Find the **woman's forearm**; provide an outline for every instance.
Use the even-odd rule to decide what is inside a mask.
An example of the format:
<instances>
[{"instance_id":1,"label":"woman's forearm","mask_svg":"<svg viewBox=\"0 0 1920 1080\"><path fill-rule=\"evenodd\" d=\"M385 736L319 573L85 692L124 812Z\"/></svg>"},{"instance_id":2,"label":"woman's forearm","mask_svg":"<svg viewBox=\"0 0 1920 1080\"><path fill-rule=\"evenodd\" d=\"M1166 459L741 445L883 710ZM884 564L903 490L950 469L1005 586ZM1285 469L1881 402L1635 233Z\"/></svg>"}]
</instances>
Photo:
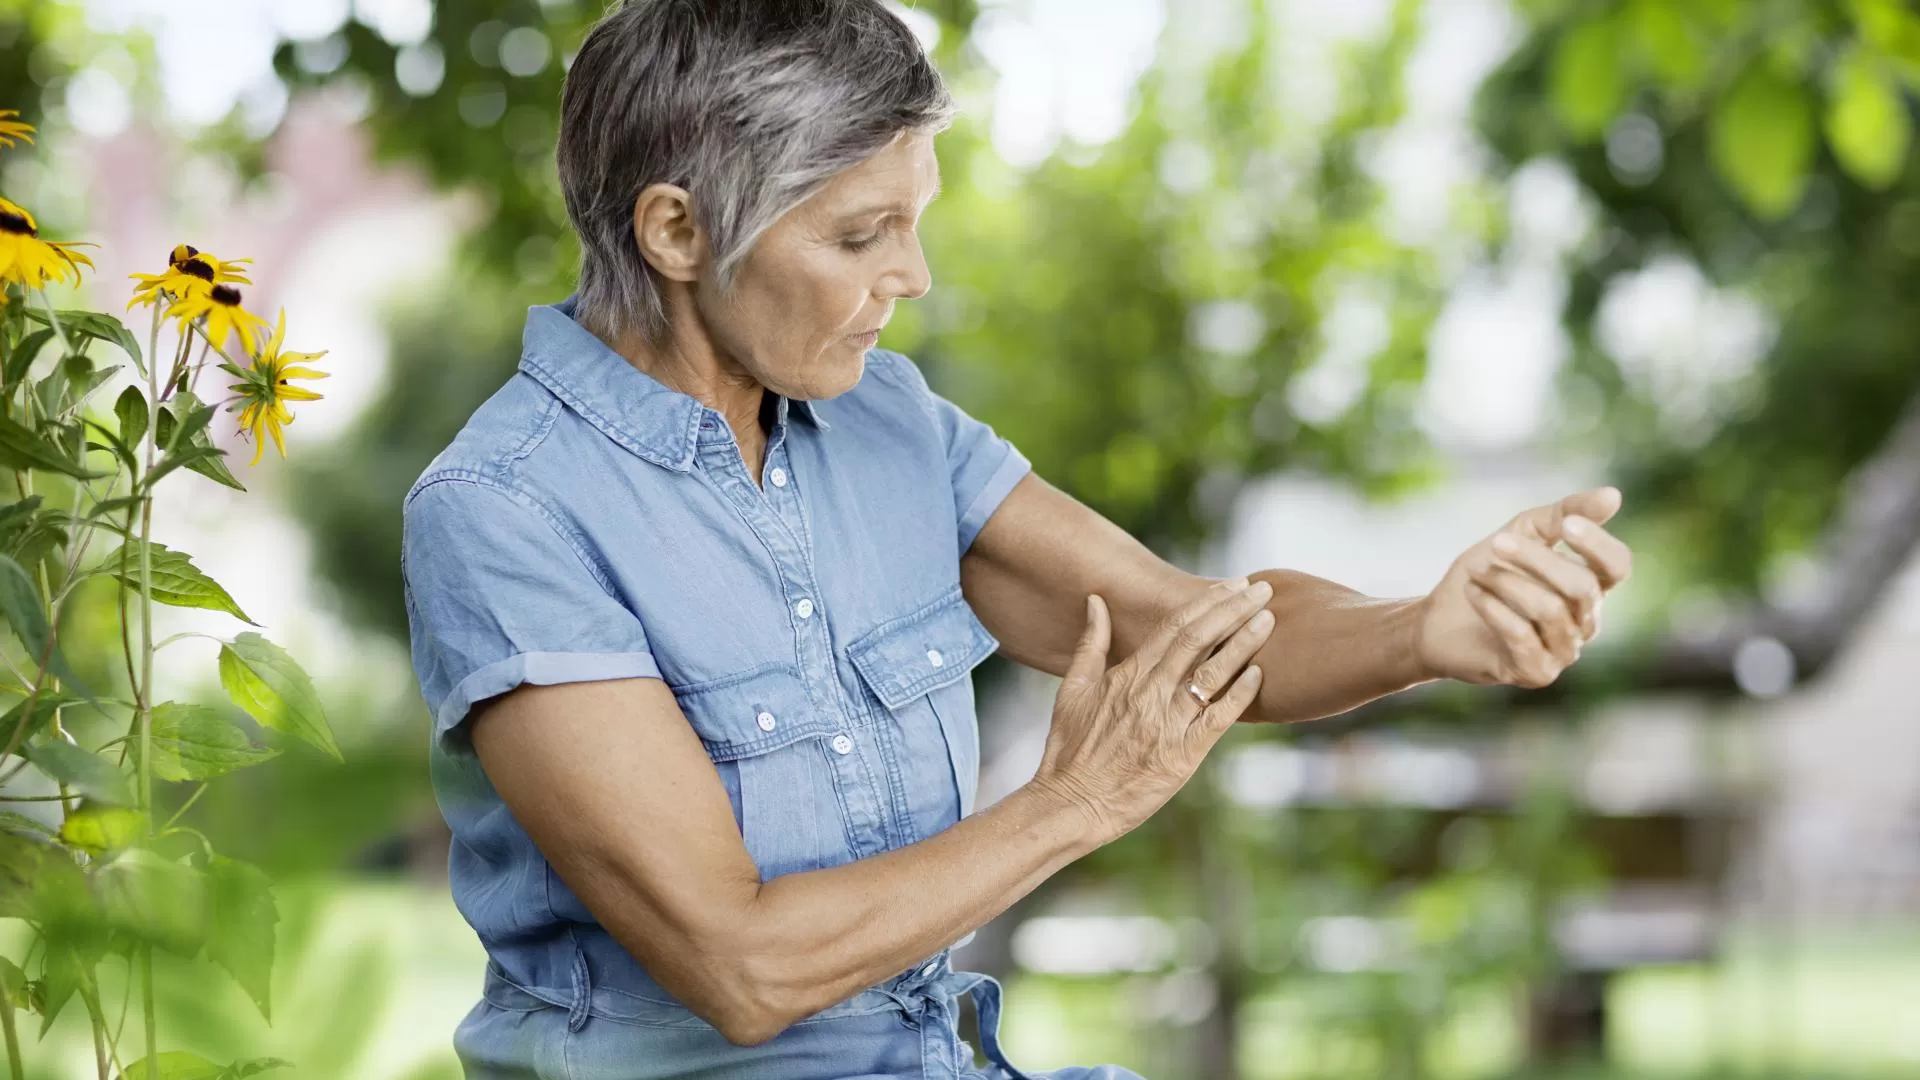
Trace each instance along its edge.
<instances>
[{"instance_id":1,"label":"woman's forearm","mask_svg":"<svg viewBox=\"0 0 1920 1080\"><path fill-rule=\"evenodd\" d=\"M1040 784L1028 784L994 806L928 839L891 852L831 868L782 876L759 886L748 901L717 921L709 954L718 966L716 999L726 1002L712 1019L731 1040L744 1043L762 1042L802 1019L912 967L1000 913L1054 873L1104 842L1098 828L1075 803Z\"/></svg>"},{"instance_id":2,"label":"woman's forearm","mask_svg":"<svg viewBox=\"0 0 1920 1080\"><path fill-rule=\"evenodd\" d=\"M1416 641L1423 599L1378 600L1331 581L1294 571L1269 569L1249 576L1254 580L1270 582L1275 592L1268 606L1276 618L1274 630L1255 660L1268 675L1246 721L1287 723L1334 715L1434 678L1421 665Z\"/></svg>"}]
</instances>

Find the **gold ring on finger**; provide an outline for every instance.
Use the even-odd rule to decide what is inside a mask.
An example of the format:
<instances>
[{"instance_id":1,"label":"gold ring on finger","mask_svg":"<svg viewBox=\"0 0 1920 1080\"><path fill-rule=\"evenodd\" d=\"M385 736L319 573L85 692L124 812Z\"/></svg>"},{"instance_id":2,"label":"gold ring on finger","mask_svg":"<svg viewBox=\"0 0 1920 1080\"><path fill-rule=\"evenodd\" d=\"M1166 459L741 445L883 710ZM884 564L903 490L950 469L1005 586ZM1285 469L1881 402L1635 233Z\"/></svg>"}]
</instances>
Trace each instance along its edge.
<instances>
[{"instance_id":1,"label":"gold ring on finger","mask_svg":"<svg viewBox=\"0 0 1920 1080\"><path fill-rule=\"evenodd\" d=\"M1203 710L1211 705L1210 696L1199 688L1196 682L1189 681L1186 685L1185 690L1198 704Z\"/></svg>"}]
</instances>

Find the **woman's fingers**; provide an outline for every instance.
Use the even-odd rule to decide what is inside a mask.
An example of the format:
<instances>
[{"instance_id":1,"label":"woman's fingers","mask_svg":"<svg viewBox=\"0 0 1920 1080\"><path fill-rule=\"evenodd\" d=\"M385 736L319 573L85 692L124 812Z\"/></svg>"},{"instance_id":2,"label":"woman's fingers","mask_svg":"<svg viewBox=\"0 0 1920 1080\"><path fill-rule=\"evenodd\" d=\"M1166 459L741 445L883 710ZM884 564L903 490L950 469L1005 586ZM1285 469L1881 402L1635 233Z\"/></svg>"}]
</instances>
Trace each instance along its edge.
<instances>
[{"instance_id":1,"label":"woman's fingers","mask_svg":"<svg viewBox=\"0 0 1920 1080\"><path fill-rule=\"evenodd\" d=\"M1272 597L1272 585L1264 581L1220 594L1210 590L1197 601L1181 609L1155 637L1144 652L1143 662L1151 666L1150 680L1163 687L1171 687L1185 682L1204 656L1261 610ZM1156 647L1160 650L1157 656L1151 650Z\"/></svg>"},{"instance_id":2,"label":"woman's fingers","mask_svg":"<svg viewBox=\"0 0 1920 1080\"><path fill-rule=\"evenodd\" d=\"M1242 717L1257 697L1263 678L1262 668L1256 665L1245 668L1223 695L1215 700L1198 714L1188 727L1188 736L1193 738L1196 732L1210 744Z\"/></svg>"},{"instance_id":3,"label":"woman's fingers","mask_svg":"<svg viewBox=\"0 0 1920 1080\"><path fill-rule=\"evenodd\" d=\"M1609 590L1629 578L1632 567L1632 554L1626 544L1592 521L1580 516L1569 516L1564 520L1562 532L1565 542L1585 559L1604 589Z\"/></svg>"},{"instance_id":4,"label":"woman's fingers","mask_svg":"<svg viewBox=\"0 0 1920 1080\"><path fill-rule=\"evenodd\" d=\"M1501 564L1495 564L1485 572L1474 577L1475 582L1532 624L1549 653L1564 664L1572 663L1583 640L1573 612L1564 598L1546 587L1529 575Z\"/></svg>"},{"instance_id":5,"label":"woman's fingers","mask_svg":"<svg viewBox=\"0 0 1920 1080\"><path fill-rule=\"evenodd\" d=\"M1269 638L1275 622L1272 612L1263 608L1246 621L1214 654L1194 670L1189 680L1211 699L1216 698L1252 659Z\"/></svg>"},{"instance_id":6,"label":"woman's fingers","mask_svg":"<svg viewBox=\"0 0 1920 1080\"><path fill-rule=\"evenodd\" d=\"M1469 602L1482 617L1501 643L1507 655L1511 672L1493 672L1500 682L1511 681L1530 688L1545 686L1554 680L1563 666L1556 663L1541 641L1533 624L1487 590L1470 580L1465 587Z\"/></svg>"},{"instance_id":7,"label":"woman's fingers","mask_svg":"<svg viewBox=\"0 0 1920 1080\"><path fill-rule=\"evenodd\" d=\"M1063 679L1062 694L1077 695L1096 687L1106 671L1111 630L1109 614L1103 599L1096 594L1088 594L1086 612L1087 622Z\"/></svg>"},{"instance_id":8,"label":"woman's fingers","mask_svg":"<svg viewBox=\"0 0 1920 1080\"><path fill-rule=\"evenodd\" d=\"M1494 537L1491 546L1500 562L1535 578L1561 597L1574 617L1583 640L1591 640L1598 628L1598 610L1602 600L1602 592L1599 579L1585 563L1568 557L1541 542L1501 533Z\"/></svg>"}]
</instances>

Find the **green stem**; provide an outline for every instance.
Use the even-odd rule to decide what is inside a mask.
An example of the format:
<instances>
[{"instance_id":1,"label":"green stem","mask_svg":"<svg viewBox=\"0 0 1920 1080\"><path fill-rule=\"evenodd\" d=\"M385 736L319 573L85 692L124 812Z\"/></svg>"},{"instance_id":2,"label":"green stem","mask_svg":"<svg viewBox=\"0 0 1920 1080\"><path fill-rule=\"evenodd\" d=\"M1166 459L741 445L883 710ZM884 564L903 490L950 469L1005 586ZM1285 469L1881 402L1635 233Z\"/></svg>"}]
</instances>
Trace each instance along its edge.
<instances>
[{"instance_id":1,"label":"green stem","mask_svg":"<svg viewBox=\"0 0 1920 1080\"><path fill-rule=\"evenodd\" d=\"M92 1030L97 1070L99 1080L111 1080L109 1053L106 1034L106 1023L97 985L91 986L83 985L79 990L87 1010Z\"/></svg>"},{"instance_id":2,"label":"green stem","mask_svg":"<svg viewBox=\"0 0 1920 1080\"><path fill-rule=\"evenodd\" d=\"M170 830L204 793L209 785L203 781L187 800L181 805L161 828L162 833Z\"/></svg>"},{"instance_id":3,"label":"green stem","mask_svg":"<svg viewBox=\"0 0 1920 1080\"><path fill-rule=\"evenodd\" d=\"M25 1080L24 1061L16 1029L14 1005L4 994L0 994L0 1030L3 1030L12 1080Z\"/></svg>"},{"instance_id":4,"label":"green stem","mask_svg":"<svg viewBox=\"0 0 1920 1080\"><path fill-rule=\"evenodd\" d=\"M152 562L150 544L154 499L150 484L140 498L139 603L141 626L141 678L135 695L139 748L137 767L140 808L147 813L148 829L152 830L152 812L151 729L154 646L152 623ZM148 945L142 952L143 1008L146 1040L145 1047L150 1063L158 1052L157 1023L152 974L152 948ZM145 475L151 475L155 463L157 423L149 423L143 439L145 454ZM159 399L155 376L158 367L157 363L148 365L148 400L157 410Z\"/></svg>"},{"instance_id":5,"label":"green stem","mask_svg":"<svg viewBox=\"0 0 1920 1080\"><path fill-rule=\"evenodd\" d=\"M145 945L140 949L141 961L142 1001L144 1014L145 1056L149 1063L148 1077L157 1075L157 1067L154 1063L157 1055L157 1025L152 963L153 946Z\"/></svg>"}]
</instances>

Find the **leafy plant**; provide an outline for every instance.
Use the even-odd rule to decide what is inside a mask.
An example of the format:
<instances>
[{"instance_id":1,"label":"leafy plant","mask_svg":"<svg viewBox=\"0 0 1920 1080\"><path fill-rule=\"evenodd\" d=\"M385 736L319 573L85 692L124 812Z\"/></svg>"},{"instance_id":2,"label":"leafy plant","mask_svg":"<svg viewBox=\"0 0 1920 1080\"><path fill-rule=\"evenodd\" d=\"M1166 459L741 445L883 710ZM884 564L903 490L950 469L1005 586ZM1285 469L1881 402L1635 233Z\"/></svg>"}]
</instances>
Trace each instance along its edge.
<instances>
[{"instance_id":1,"label":"leafy plant","mask_svg":"<svg viewBox=\"0 0 1920 1080\"><path fill-rule=\"evenodd\" d=\"M155 1009L153 952L202 957L227 971L267 1017L278 912L266 873L215 851L206 836L180 821L213 779L276 756L234 723L238 713L197 704L154 700L155 668L165 647L194 633L154 640L154 604L220 611L255 626L236 600L187 555L152 540L159 486L188 474L244 491L207 433L220 407L195 394L209 366L234 377L225 406L260 449L270 436L282 452L291 403L319 397L290 381L324 374L304 366L319 355L283 353L284 314L272 331L241 303L245 260L224 261L185 245L173 250L165 273L139 276L134 302L152 308L146 348L110 313L55 309L46 288L92 265L76 244L44 241L30 212L0 197L0 461L18 496L0 509L0 614L11 634L0 640L0 692L11 699L0 713L0 804L58 812L39 816L0 808L0 918L22 920L31 931L23 956L0 958L0 1023L11 1080L24 1080L20 1016L38 1015L40 1035L77 999L90 1020L100 1080L239 1080L287 1065L274 1057L219 1064L184 1051L161 1051ZM300 739L336 760L341 756L311 683L294 659L264 636L249 630L221 643L217 675L234 704L262 726ZM84 679L66 660L69 616L108 589L124 672L90 666ZM109 1023L97 972L116 957L139 977L145 1056L126 1064L119 1028ZM155 782L193 786L164 817L156 807ZM0 145L31 138L34 129L0 110ZM106 406L99 390L122 378L130 383ZM158 352L164 327L174 339L169 360Z\"/></svg>"}]
</instances>

